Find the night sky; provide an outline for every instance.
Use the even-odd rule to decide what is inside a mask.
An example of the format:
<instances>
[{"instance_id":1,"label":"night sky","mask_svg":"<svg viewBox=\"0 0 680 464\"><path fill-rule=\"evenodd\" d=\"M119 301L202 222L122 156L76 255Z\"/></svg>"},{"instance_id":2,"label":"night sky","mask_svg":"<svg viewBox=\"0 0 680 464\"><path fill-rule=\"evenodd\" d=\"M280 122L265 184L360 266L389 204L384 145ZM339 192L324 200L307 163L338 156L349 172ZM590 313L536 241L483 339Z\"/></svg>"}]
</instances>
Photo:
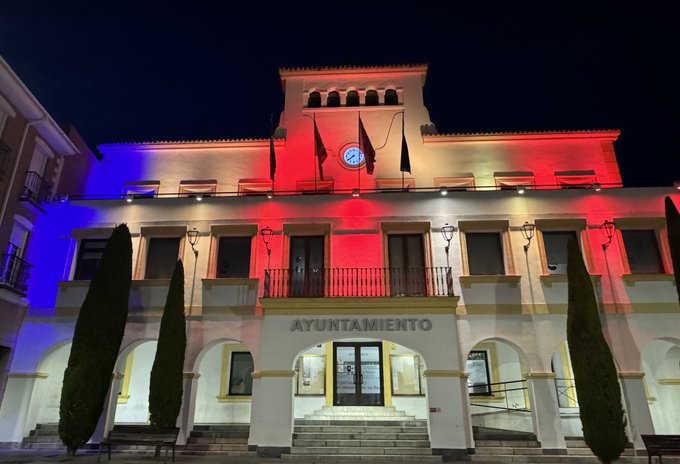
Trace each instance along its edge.
<instances>
[{"instance_id":1,"label":"night sky","mask_svg":"<svg viewBox=\"0 0 680 464\"><path fill-rule=\"evenodd\" d=\"M379 8L361 2L279 2L277 6L267 6L272 2L216 2L89 1L1 0L0 5L0 53L56 120L74 125L90 145L111 142L268 137L270 112L277 117L284 105L278 74L279 67L429 63L424 101L440 133L572 129L622 129L616 147L625 186L670 186L680 175L680 1L646 1L536 2L381 2Z\"/></svg>"}]
</instances>

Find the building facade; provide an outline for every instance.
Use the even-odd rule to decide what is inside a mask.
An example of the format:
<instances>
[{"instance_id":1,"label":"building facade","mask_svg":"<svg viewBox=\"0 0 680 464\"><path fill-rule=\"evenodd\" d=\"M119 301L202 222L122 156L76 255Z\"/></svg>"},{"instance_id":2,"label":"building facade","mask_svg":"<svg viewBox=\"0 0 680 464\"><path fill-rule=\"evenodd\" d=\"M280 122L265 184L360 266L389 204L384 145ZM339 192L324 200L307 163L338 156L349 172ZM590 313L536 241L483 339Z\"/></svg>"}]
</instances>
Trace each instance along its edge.
<instances>
[{"instance_id":1,"label":"building facade","mask_svg":"<svg viewBox=\"0 0 680 464\"><path fill-rule=\"evenodd\" d=\"M678 205L680 195L671 188L623 188L613 147L618 130L459 134L438 134L423 102L426 65L403 66L281 69L285 103L274 139L123 143L99 146L103 158L90 166L78 185L60 187L69 198L44 204L28 259L41 257L29 284L30 309L22 326L0 415L0 442L17 444L38 424L57 422L60 389L77 314L107 237L118 223L126 223L133 234L133 281L127 327L108 401L94 442L116 423L146 423L148 414L148 379L170 276L177 257L184 261L188 345L186 355L180 443L200 424L249 424L248 446L266 456L286 455L292 448L295 421L412 419L426 422L431 452L452 459L475 451L475 436L481 429L534 433L544 453L566 453L566 438L582 435L566 339L566 242L574 237L580 245L601 307L603 324L619 372L630 442L642 450L641 433L680 433L680 419L670 412L680 407L680 315L663 214L663 199L669 194ZM376 151L371 175L371 160L367 139ZM411 170L405 169L405 143Z\"/></svg>"}]
</instances>

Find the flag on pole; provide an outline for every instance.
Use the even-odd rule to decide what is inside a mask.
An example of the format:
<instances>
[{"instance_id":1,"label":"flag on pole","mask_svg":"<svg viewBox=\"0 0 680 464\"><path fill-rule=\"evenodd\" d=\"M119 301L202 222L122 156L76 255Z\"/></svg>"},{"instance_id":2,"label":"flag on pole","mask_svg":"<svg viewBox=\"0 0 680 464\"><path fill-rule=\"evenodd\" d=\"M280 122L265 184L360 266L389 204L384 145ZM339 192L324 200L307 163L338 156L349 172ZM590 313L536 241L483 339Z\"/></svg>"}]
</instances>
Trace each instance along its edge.
<instances>
[{"instance_id":1,"label":"flag on pole","mask_svg":"<svg viewBox=\"0 0 680 464\"><path fill-rule=\"evenodd\" d=\"M373 174L374 169L375 157L375 151L372 145L361 120L359 115L359 149L363 152L365 157L366 167L367 174Z\"/></svg>"},{"instance_id":2,"label":"flag on pole","mask_svg":"<svg viewBox=\"0 0 680 464\"><path fill-rule=\"evenodd\" d=\"M404 125L404 119L402 116L402 145L401 149L400 172L409 172L411 175L411 168L408 148L405 136Z\"/></svg>"},{"instance_id":3,"label":"flag on pole","mask_svg":"<svg viewBox=\"0 0 680 464\"><path fill-rule=\"evenodd\" d=\"M327 153L318 130L315 119L314 120L314 144L315 156L317 157L319 170L319 176L320 180L323 180L323 170L322 166L327 157Z\"/></svg>"},{"instance_id":4,"label":"flag on pole","mask_svg":"<svg viewBox=\"0 0 680 464\"><path fill-rule=\"evenodd\" d=\"M271 114L270 117L270 160L269 158L270 166L270 178L273 184L275 179L276 165L276 160L274 142L274 132L273 119Z\"/></svg>"}]
</instances>

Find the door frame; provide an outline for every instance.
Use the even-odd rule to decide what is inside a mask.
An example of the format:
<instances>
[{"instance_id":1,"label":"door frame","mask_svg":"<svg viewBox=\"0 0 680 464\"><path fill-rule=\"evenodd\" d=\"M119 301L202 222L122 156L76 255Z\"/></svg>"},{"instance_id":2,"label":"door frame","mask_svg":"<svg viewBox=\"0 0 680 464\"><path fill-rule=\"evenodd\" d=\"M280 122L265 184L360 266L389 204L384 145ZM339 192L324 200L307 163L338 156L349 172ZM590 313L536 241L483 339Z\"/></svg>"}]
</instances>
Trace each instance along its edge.
<instances>
[{"instance_id":1,"label":"door frame","mask_svg":"<svg viewBox=\"0 0 680 464\"><path fill-rule=\"evenodd\" d=\"M342 406L344 405L338 404L337 389L337 347L347 347L351 346L355 348L355 366L361 367L361 347L378 347L379 367L380 383L379 404L362 404L360 399L362 394L359 388L355 393L357 401L353 404L349 405L345 404L344 406L371 406L381 407L385 405L385 387L384 374L383 343L380 341L373 341L371 342L333 342L333 358L332 362L333 374L333 383L332 400L333 406Z\"/></svg>"}]
</instances>

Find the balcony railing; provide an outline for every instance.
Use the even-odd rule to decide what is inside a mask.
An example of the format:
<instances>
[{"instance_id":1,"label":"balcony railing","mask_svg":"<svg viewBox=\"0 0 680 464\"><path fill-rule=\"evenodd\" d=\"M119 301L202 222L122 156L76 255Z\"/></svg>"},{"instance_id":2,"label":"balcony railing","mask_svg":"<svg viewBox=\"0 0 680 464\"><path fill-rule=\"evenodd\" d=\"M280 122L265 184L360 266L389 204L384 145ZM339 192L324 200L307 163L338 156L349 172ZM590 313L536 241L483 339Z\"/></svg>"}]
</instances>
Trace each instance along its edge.
<instances>
[{"instance_id":1,"label":"balcony railing","mask_svg":"<svg viewBox=\"0 0 680 464\"><path fill-rule=\"evenodd\" d=\"M20 199L23 201L31 201L37 204L49 201L50 199L52 186L47 182L36 172L32 171L28 171Z\"/></svg>"},{"instance_id":2,"label":"balcony railing","mask_svg":"<svg viewBox=\"0 0 680 464\"><path fill-rule=\"evenodd\" d=\"M302 269L271 269L265 271L264 298L309 297L390 297L415 296L454 296L453 291L451 269L444 267L430 267L428 268L356 268Z\"/></svg>"},{"instance_id":3,"label":"balcony railing","mask_svg":"<svg viewBox=\"0 0 680 464\"><path fill-rule=\"evenodd\" d=\"M5 286L25 294L28 287L29 271L32 265L30 264L13 253L7 253L2 255L2 259L0 262L0 286Z\"/></svg>"}]
</instances>

